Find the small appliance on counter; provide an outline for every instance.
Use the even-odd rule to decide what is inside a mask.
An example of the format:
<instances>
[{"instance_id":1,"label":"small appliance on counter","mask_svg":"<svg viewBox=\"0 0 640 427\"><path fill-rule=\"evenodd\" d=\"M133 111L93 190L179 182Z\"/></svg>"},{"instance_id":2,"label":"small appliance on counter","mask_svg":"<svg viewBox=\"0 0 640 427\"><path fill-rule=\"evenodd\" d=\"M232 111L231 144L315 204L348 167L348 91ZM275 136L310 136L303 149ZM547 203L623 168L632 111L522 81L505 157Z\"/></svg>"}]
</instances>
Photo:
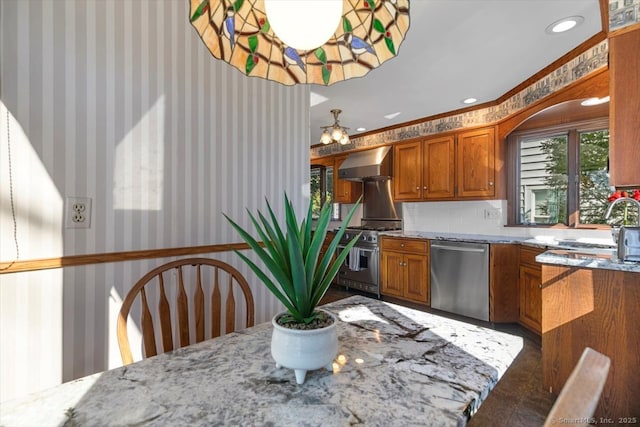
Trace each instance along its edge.
<instances>
[{"instance_id":1,"label":"small appliance on counter","mask_svg":"<svg viewBox=\"0 0 640 427\"><path fill-rule=\"evenodd\" d=\"M640 262L640 227L628 227L624 226L620 228L618 239L618 246L617 251L619 260L625 262Z\"/></svg>"}]
</instances>

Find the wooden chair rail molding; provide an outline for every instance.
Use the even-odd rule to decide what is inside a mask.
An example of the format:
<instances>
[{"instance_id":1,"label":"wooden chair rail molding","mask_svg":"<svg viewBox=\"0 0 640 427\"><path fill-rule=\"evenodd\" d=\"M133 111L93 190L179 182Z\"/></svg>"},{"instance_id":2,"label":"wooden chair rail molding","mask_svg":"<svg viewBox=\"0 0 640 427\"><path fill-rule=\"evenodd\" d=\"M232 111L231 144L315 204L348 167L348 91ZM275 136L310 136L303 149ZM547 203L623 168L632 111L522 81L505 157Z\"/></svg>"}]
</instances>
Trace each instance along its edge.
<instances>
[{"instance_id":1,"label":"wooden chair rail molding","mask_svg":"<svg viewBox=\"0 0 640 427\"><path fill-rule=\"evenodd\" d=\"M55 258L39 259L20 261L0 262L0 274L23 272L85 265L138 260L156 258L163 258L186 255L207 253L228 252L234 250L242 250L249 249L248 245L244 243L230 243L226 244L222 244L186 247L143 250L107 253L66 256Z\"/></svg>"}]
</instances>

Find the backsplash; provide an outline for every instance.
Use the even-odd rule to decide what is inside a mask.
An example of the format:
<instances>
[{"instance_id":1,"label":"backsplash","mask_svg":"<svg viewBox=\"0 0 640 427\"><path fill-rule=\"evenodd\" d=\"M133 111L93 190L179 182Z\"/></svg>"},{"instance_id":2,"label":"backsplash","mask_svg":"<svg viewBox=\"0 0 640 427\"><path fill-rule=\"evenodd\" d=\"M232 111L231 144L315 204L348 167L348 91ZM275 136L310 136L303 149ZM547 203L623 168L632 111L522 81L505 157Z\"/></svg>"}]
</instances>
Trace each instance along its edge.
<instances>
[{"instance_id":1,"label":"backsplash","mask_svg":"<svg viewBox=\"0 0 640 427\"><path fill-rule=\"evenodd\" d=\"M404 230L411 231L476 234L521 237L553 237L562 239L583 238L605 239L611 240L610 230L561 229L542 227L505 227L506 222L507 200L486 200L481 201L430 202L404 203L403 208Z\"/></svg>"}]
</instances>

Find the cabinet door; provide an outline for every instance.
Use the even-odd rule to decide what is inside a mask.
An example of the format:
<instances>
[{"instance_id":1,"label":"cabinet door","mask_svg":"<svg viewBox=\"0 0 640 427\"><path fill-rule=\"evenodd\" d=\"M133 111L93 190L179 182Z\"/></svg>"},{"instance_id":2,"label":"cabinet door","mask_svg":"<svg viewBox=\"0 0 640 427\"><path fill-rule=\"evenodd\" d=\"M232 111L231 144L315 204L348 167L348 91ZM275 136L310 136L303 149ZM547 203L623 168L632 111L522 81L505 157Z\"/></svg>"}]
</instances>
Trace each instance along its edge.
<instances>
[{"instance_id":1,"label":"cabinet door","mask_svg":"<svg viewBox=\"0 0 640 427\"><path fill-rule=\"evenodd\" d=\"M638 169L640 162L640 120L638 120L638 114L640 110L640 55L636 54L640 51L640 28L613 36L609 39L610 95L610 143L609 147L610 161L610 185L617 186L640 186L640 173Z\"/></svg>"},{"instance_id":2,"label":"cabinet door","mask_svg":"<svg viewBox=\"0 0 640 427\"><path fill-rule=\"evenodd\" d=\"M340 155L335 157L334 162L334 202L339 203L355 203L362 193L362 183L346 180L338 179L338 172L340 165L344 162L348 155Z\"/></svg>"},{"instance_id":3,"label":"cabinet door","mask_svg":"<svg viewBox=\"0 0 640 427\"><path fill-rule=\"evenodd\" d=\"M387 251L383 251L381 255L381 294L402 297L403 295L403 270L403 257L401 253Z\"/></svg>"},{"instance_id":4,"label":"cabinet door","mask_svg":"<svg viewBox=\"0 0 640 427\"><path fill-rule=\"evenodd\" d=\"M454 182L455 178L454 169L454 136L449 137L430 139L423 142L423 171L422 175L423 191L423 197L426 199L433 199L454 198Z\"/></svg>"},{"instance_id":5,"label":"cabinet door","mask_svg":"<svg viewBox=\"0 0 640 427\"><path fill-rule=\"evenodd\" d=\"M394 175L393 183L394 191L394 200L420 200L422 193L422 184L421 141L399 144L394 146L394 167L393 171Z\"/></svg>"},{"instance_id":6,"label":"cabinet door","mask_svg":"<svg viewBox=\"0 0 640 427\"><path fill-rule=\"evenodd\" d=\"M404 292L405 297L420 303L429 303L428 292L429 288L428 284L427 265L427 256L410 254L405 254L403 266L405 287Z\"/></svg>"},{"instance_id":7,"label":"cabinet door","mask_svg":"<svg viewBox=\"0 0 640 427\"><path fill-rule=\"evenodd\" d=\"M495 135L494 128L487 128L474 131L460 133L458 137L457 152L457 195L460 197L493 197L495 193Z\"/></svg>"},{"instance_id":8,"label":"cabinet door","mask_svg":"<svg viewBox=\"0 0 640 427\"><path fill-rule=\"evenodd\" d=\"M541 331L541 290L542 286L541 271L539 268L534 268L526 266L520 266L519 282L520 310L519 316L520 322L527 326L539 334Z\"/></svg>"}]
</instances>

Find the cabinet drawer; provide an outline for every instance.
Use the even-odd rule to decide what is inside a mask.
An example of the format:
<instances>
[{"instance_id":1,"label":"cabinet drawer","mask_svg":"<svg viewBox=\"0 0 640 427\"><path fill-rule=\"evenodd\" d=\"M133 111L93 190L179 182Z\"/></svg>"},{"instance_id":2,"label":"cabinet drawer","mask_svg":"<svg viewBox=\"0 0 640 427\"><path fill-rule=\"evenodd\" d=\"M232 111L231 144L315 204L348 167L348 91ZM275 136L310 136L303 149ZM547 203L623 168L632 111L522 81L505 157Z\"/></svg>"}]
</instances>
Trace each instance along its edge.
<instances>
[{"instance_id":1,"label":"cabinet drawer","mask_svg":"<svg viewBox=\"0 0 640 427\"><path fill-rule=\"evenodd\" d=\"M417 253L426 254L428 250L428 242L426 241L405 239L391 238L383 237L381 241L381 246L382 250L391 250L405 252L413 252Z\"/></svg>"},{"instance_id":2,"label":"cabinet drawer","mask_svg":"<svg viewBox=\"0 0 640 427\"><path fill-rule=\"evenodd\" d=\"M546 250L541 249L525 247L521 246L520 249L520 264L525 264L536 267L540 268L540 264L535 261L535 257L540 254Z\"/></svg>"}]
</instances>

